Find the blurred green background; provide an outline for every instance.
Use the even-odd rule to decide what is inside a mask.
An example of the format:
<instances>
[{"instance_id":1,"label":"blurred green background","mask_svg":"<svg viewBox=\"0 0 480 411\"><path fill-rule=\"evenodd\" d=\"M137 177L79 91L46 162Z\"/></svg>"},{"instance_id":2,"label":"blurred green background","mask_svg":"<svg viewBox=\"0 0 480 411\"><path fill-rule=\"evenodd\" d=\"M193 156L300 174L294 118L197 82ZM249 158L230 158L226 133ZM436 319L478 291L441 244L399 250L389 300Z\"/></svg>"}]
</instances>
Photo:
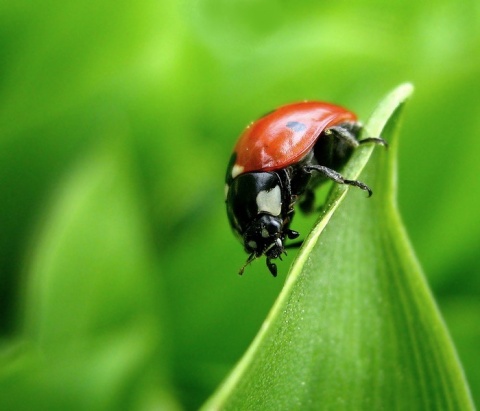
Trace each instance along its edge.
<instances>
[{"instance_id":1,"label":"blurred green background","mask_svg":"<svg viewBox=\"0 0 480 411\"><path fill-rule=\"evenodd\" d=\"M251 342L283 283L291 257L279 267L280 277L272 279L262 261L250 265L243 277L236 275L246 256L228 228L223 201L223 178L232 147L245 124L275 107L295 100L318 99L345 105L365 120L378 102L391 88L408 79L417 89L405 113L399 160L399 205L413 243L454 340L477 404L480 400L480 372L478 350L480 343L480 164L480 3L476 1L339 1L335 2L226 0L116 2L102 0L74 2L28 2L7 0L0 3L0 409L196 409L213 391ZM314 220L306 219L297 223L304 234Z\"/></svg>"}]
</instances>

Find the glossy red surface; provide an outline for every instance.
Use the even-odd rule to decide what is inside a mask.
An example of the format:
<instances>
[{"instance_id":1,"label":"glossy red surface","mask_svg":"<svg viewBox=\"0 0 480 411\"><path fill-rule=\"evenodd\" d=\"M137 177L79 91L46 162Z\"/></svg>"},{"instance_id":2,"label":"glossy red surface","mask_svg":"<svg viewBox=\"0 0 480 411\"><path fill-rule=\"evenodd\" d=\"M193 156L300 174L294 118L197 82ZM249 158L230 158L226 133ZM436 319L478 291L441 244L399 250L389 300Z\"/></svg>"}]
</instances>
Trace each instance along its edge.
<instances>
[{"instance_id":1,"label":"glossy red surface","mask_svg":"<svg viewBox=\"0 0 480 411\"><path fill-rule=\"evenodd\" d=\"M329 127L348 121L356 121L357 118L355 114L341 107L328 103L312 101L291 104L283 106L261 118L247 127L241 135L234 149L237 154L234 168L240 173L255 171L270 171L288 166L301 160L313 147L322 131Z\"/></svg>"}]
</instances>

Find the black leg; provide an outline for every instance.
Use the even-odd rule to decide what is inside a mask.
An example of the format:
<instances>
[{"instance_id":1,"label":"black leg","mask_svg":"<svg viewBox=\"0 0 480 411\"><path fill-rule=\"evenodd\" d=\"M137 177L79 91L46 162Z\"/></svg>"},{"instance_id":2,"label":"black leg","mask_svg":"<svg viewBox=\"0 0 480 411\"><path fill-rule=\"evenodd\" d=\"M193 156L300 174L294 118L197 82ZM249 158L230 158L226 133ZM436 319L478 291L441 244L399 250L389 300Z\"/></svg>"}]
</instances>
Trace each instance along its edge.
<instances>
[{"instance_id":1,"label":"black leg","mask_svg":"<svg viewBox=\"0 0 480 411\"><path fill-rule=\"evenodd\" d=\"M309 166L305 166L305 171L316 171L322 174L326 177L334 181L339 184L345 184L357 187L368 192L369 198L372 194L372 191L368 186L361 182L354 180L350 180L346 179L339 173L327 167L319 165L313 165Z\"/></svg>"},{"instance_id":2,"label":"black leg","mask_svg":"<svg viewBox=\"0 0 480 411\"><path fill-rule=\"evenodd\" d=\"M325 130L325 135L333 134L337 138L341 140L349 146L352 147L357 147L359 144L372 143L381 145L388 148L388 143L384 139L377 137L368 137L361 140L356 139L358 138L362 128L357 122L352 124L348 124L335 126L329 128Z\"/></svg>"},{"instance_id":3,"label":"black leg","mask_svg":"<svg viewBox=\"0 0 480 411\"><path fill-rule=\"evenodd\" d=\"M314 211L315 195L313 191L308 189L307 189L303 195L302 201L299 203L299 207L302 212L306 214L310 213Z\"/></svg>"},{"instance_id":4,"label":"black leg","mask_svg":"<svg viewBox=\"0 0 480 411\"><path fill-rule=\"evenodd\" d=\"M358 141L359 144L372 143L381 145L385 147L386 148L388 148L388 144L384 139L376 137L369 137Z\"/></svg>"},{"instance_id":5,"label":"black leg","mask_svg":"<svg viewBox=\"0 0 480 411\"><path fill-rule=\"evenodd\" d=\"M277 275L277 268L276 264L272 263L270 259L270 258L267 257L266 260L266 264L269 270L273 276L274 277L278 276Z\"/></svg>"},{"instance_id":6,"label":"black leg","mask_svg":"<svg viewBox=\"0 0 480 411\"><path fill-rule=\"evenodd\" d=\"M332 135L343 142L348 146L354 148L359 146L359 142L356 138L360 129L356 130L351 130L343 126L339 125L337 126L333 126L329 128L324 131L325 135Z\"/></svg>"},{"instance_id":7,"label":"black leg","mask_svg":"<svg viewBox=\"0 0 480 411\"><path fill-rule=\"evenodd\" d=\"M300 233L296 231L290 229L286 229L285 231L288 238L291 239L295 239L299 237Z\"/></svg>"}]
</instances>

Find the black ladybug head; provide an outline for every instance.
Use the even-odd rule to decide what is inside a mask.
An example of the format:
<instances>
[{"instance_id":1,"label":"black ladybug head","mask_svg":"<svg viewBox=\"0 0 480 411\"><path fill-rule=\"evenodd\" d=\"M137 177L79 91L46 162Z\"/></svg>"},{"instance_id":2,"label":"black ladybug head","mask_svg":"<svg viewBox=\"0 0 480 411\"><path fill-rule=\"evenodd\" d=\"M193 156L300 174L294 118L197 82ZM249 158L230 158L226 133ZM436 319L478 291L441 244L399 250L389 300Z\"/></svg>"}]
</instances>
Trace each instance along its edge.
<instances>
[{"instance_id":1,"label":"black ladybug head","mask_svg":"<svg viewBox=\"0 0 480 411\"><path fill-rule=\"evenodd\" d=\"M283 236L282 232L283 224L280 218L270 215L262 213L250 224L243 235L244 246L247 253L255 253L257 256L266 255L272 258L277 258L283 251ZM279 248L281 251L277 252Z\"/></svg>"},{"instance_id":2,"label":"black ladybug head","mask_svg":"<svg viewBox=\"0 0 480 411\"><path fill-rule=\"evenodd\" d=\"M270 261L273 259L280 258L285 249L283 244L284 238L283 223L280 218L271 216L266 214L262 214L250 225L244 235L244 244L246 252L251 254L249 258L244 266L241 270L241 274L244 269L253 259L262 255L266 255L266 263L268 268L273 276L277 276L277 268L275 264Z\"/></svg>"},{"instance_id":3,"label":"black ladybug head","mask_svg":"<svg viewBox=\"0 0 480 411\"><path fill-rule=\"evenodd\" d=\"M284 198L283 185L277 173L273 172L253 172L239 175L231 182L231 186L227 186L227 213L232 227L243 243L246 252L250 254L247 264L254 259L263 255L267 256L267 264L272 274L276 274L275 265L269 260L277 258L284 252L283 242L284 238L284 203L288 203Z\"/></svg>"}]
</instances>

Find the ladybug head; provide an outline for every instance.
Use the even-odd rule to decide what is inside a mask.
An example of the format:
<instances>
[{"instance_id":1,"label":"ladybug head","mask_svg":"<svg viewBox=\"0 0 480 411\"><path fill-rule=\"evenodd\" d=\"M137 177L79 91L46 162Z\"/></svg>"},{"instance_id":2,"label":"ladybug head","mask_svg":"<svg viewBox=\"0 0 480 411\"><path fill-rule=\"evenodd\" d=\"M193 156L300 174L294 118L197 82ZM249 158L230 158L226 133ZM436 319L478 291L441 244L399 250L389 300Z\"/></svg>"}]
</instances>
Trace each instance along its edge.
<instances>
[{"instance_id":1,"label":"ladybug head","mask_svg":"<svg viewBox=\"0 0 480 411\"><path fill-rule=\"evenodd\" d=\"M276 275L276 269L274 264L270 262L270 259L278 258L284 251L283 241L284 237L284 225L283 206L285 201L281 182L277 173L271 172L253 172L242 174L236 177L228 188L226 202L228 216L233 229L238 235L243 243L245 250L250 256L242 270L254 259L263 255L267 256L267 264L272 274Z\"/></svg>"},{"instance_id":2,"label":"ladybug head","mask_svg":"<svg viewBox=\"0 0 480 411\"><path fill-rule=\"evenodd\" d=\"M272 275L276 276L277 272L276 265L270 260L279 258L284 251L283 238L284 240L283 227L283 221L278 217L262 213L248 227L243 236L244 245L245 251L251 255L240 272L242 273L245 267L255 258L265 255L267 259L267 265Z\"/></svg>"},{"instance_id":3,"label":"ladybug head","mask_svg":"<svg viewBox=\"0 0 480 411\"><path fill-rule=\"evenodd\" d=\"M282 220L278 217L262 213L249 225L243 236L244 245L246 253L255 253L257 256L266 255L271 258L277 258L283 251L283 235L282 231L283 225Z\"/></svg>"}]
</instances>

